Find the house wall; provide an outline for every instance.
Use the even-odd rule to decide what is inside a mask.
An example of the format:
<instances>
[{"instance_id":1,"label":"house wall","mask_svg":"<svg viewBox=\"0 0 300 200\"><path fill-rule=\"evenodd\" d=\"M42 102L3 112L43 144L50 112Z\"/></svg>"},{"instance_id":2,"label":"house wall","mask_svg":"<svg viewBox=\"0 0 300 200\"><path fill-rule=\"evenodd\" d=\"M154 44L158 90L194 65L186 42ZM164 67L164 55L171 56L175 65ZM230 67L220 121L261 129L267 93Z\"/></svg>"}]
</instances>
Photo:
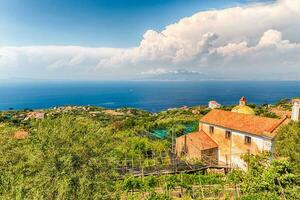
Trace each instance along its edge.
<instances>
[{"instance_id":1,"label":"house wall","mask_svg":"<svg viewBox=\"0 0 300 200\"><path fill-rule=\"evenodd\" d=\"M187 139L185 139L185 136L182 136L176 139L176 147L175 145L176 154L179 156L181 156L185 155L185 158L190 159L196 160L200 160L201 158L201 150L191 143L191 141ZM186 147L185 144L185 140L186 142Z\"/></svg>"},{"instance_id":2,"label":"house wall","mask_svg":"<svg viewBox=\"0 0 300 200\"><path fill-rule=\"evenodd\" d=\"M300 115L300 103L298 102L294 102L292 109L291 119L294 121L299 121Z\"/></svg>"},{"instance_id":3,"label":"house wall","mask_svg":"<svg viewBox=\"0 0 300 200\"><path fill-rule=\"evenodd\" d=\"M219 146L218 153L219 160L219 164L231 165L232 167L236 167L240 168L245 169L247 168L246 164L241 158L242 155L248 153L252 154L256 154L260 153L264 151L272 151L272 142L270 139L250 134L232 130L208 124L200 123L198 128L203 130L216 141ZM231 138L229 139L225 138L225 130L231 131ZM251 144L245 144L245 136L251 137ZM214 133L209 134L209 129L210 125L214 127Z\"/></svg>"},{"instance_id":4,"label":"house wall","mask_svg":"<svg viewBox=\"0 0 300 200\"><path fill-rule=\"evenodd\" d=\"M187 139L185 140L185 136L182 136L176 139L176 141L175 152L176 150L176 155L181 156L185 156L186 159L192 161L199 161L202 159L202 155L204 155L204 157L208 163L209 162L215 164L218 162L218 148L214 148L205 150L203 150L195 144L193 144L191 140ZM186 140L186 145L185 147L185 142Z\"/></svg>"},{"instance_id":5,"label":"house wall","mask_svg":"<svg viewBox=\"0 0 300 200\"><path fill-rule=\"evenodd\" d=\"M210 149L204 150L201 151L202 159L203 162L211 165L218 165L218 148L214 148Z\"/></svg>"}]
</instances>

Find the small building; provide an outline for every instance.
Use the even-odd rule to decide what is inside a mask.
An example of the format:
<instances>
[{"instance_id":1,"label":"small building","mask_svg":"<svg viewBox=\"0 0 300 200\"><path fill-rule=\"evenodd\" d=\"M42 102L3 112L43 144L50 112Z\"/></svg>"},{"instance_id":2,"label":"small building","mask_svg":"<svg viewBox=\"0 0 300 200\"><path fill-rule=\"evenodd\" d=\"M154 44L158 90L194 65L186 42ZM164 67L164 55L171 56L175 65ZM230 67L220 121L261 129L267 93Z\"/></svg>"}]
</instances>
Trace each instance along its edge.
<instances>
[{"instance_id":1,"label":"small building","mask_svg":"<svg viewBox=\"0 0 300 200\"><path fill-rule=\"evenodd\" d=\"M216 109L221 107L221 103L220 105L217 101L211 100L213 101L209 101L208 106L210 109Z\"/></svg>"},{"instance_id":2,"label":"small building","mask_svg":"<svg viewBox=\"0 0 300 200\"><path fill-rule=\"evenodd\" d=\"M24 130L18 130L20 131L16 131L13 136L14 139L18 139L19 140L24 139L28 137L28 132Z\"/></svg>"},{"instance_id":3,"label":"small building","mask_svg":"<svg viewBox=\"0 0 300 200\"><path fill-rule=\"evenodd\" d=\"M44 112L35 111L31 112L27 113L27 114L24 120L35 119L44 119L45 113Z\"/></svg>"},{"instance_id":4,"label":"small building","mask_svg":"<svg viewBox=\"0 0 300 200\"><path fill-rule=\"evenodd\" d=\"M291 119L294 121L299 121L300 115L300 99L293 99L292 101L293 105L292 110Z\"/></svg>"},{"instance_id":5,"label":"small building","mask_svg":"<svg viewBox=\"0 0 300 200\"><path fill-rule=\"evenodd\" d=\"M185 110L189 110L189 107L185 105L184 105L179 109Z\"/></svg>"},{"instance_id":6,"label":"small building","mask_svg":"<svg viewBox=\"0 0 300 200\"><path fill-rule=\"evenodd\" d=\"M191 160L195 160L195 161L204 159L208 158L211 160L215 160L217 165L218 155L218 144L207 135L204 131L200 130L197 132L195 132L187 134L177 138L176 141L176 152L178 156L186 156L186 159Z\"/></svg>"},{"instance_id":7,"label":"small building","mask_svg":"<svg viewBox=\"0 0 300 200\"><path fill-rule=\"evenodd\" d=\"M246 164L241 157L242 155L250 153L251 154L258 154L267 151L272 151L274 143L274 138L276 135L278 128L283 124L287 123L290 120L286 117L279 119L269 118L254 115L254 111L246 105L247 100L243 97L240 101L240 105L236 107L231 111L227 111L216 109L212 110L201 119L199 123L199 131L197 132L184 135L176 139L176 152L178 156L184 156L188 159L202 159L205 157L214 158L219 165L225 165L236 168L246 169Z\"/></svg>"}]
</instances>

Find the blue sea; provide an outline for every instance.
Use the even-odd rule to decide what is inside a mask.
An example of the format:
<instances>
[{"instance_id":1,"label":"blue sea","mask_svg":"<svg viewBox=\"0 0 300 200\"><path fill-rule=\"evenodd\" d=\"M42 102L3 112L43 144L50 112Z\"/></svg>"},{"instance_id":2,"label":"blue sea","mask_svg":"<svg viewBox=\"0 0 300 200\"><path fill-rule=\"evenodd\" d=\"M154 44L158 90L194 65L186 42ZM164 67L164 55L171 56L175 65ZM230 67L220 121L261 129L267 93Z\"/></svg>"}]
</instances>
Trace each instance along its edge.
<instances>
[{"instance_id":1,"label":"blue sea","mask_svg":"<svg viewBox=\"0 0 300 200\"><path fill-rule=\"evenodd\" d=\"M249 81L218 81L196 82L147 82L137 81L135 82L38 82L10 83L8 82L0 83L0 110L6 110L10 108L17 109L23 109L27 108L31 109L50 108L55 106L74 105L92 105L110 108L132 107L155 112L170 108L184 106L207 105L209 100L215 100L224 105L228 105L237 104L241 96L247 96L249 103L261 104L268 103L275 103L283 98L300 97L300 82L292 81L265 82Z\"/></svg>"}]
</instances>

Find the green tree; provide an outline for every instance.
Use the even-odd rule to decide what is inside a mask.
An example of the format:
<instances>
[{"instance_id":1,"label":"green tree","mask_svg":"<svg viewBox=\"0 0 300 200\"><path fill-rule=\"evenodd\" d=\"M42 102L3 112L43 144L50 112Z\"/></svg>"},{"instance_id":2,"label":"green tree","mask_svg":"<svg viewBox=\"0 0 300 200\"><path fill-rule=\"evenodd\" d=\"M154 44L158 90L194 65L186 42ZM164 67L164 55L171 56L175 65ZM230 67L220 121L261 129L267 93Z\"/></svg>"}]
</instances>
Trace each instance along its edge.
<instances>
[{"instance_id":1,"label":"green tree","mask_svg":"<svg viewBox=\"0 0 300 200\"><path fill-rule=\"evenodd\" d=\"M171 197L165 194L159 194L155 192L151 192L148 198L146 199L149 200L171 200Z\"/></svg>"},{"instance_id":2,"label":"green tree","mask_svg":"<svg viewBox=\"0 0 300 200\"><path fill-rule=\"evenodd\" d=\"M172 126L172 127L169 131L169 135L174 137L178 137L184 134L184 132L186 128L184 125L178 124L180 125L176 125Z\"/></svg>"},{"instance_id":3,"label":"green tree","mask_svg":"<svg viewBox=\"0 0 300 200\"><path fill-rule=\"evenodd\" d=\"M293 122L289 124L285 126L284 126L279 130L275 140L275 151L277 156L279 156L288 157L292 163L299 174L300 170L300 123Z\"/></svg>"},{"instance_id":4,"label":"green tree","mask_svg":"<svg viewBox=\"0 0 300 200\"><path fill-rule=\"evenodd\" d=\"M63 116L55 119L47 119L36 123L30 131L29 137L23 140L17 140L12 138L7 134L2 133L0 136L0 195L1 199L86 199L103 199L103 197L112 198L114 173L113 168L109 163L111 149L110 142L111 139L110 134L97 123L88 119L78 118L67 116Z\"/></svg>"},{"instance_id":5,"label":"green tree","mask_svg":"<svg viewBox=\"0 0 300 200\"><path fill-rule=\"evenodd\" d=\"M172 175L168 175L164 177L164 184L165 182L164 188L165 190L168 194L170 197L171 190L172 190L178 185L179 181L177 178L177 176Z\"/></svg>"},{"instance_id":6,"label":"green tree","mask_svg":"<svg viewBox=\"0 0 300 200\"><path fill-rule=\"evenodd\" d=\"M299 184L299 174L295 173L294 169L290 162L286 159L275 159L270 162L268 155L256 156L252 155L248 155L245 159L249 167L248 171L242 179L241 187L243 194L243 199L260 199L256 198L258 194L262 195L267 195L273 199L300 199L299 193L300 189Z\"/></svg>"},{"instance_id":7,"label":"green tree","mask_svg":"<svg viewBox=\"0 0 300 200\"><path fill-rule=\"evenodd\" d=\"M126 178L125 179L123 183L123 187L126 192L130 192L132 193L136 190L141 190L143 187L143 183L141 179L137 177L131 176L130 176Z\"/></svg>"},{"instance_id":8,"label":"green tree","mask_svg":"<svg viewBox=\"0 0 300 200\"><path fill-rule=\"evenodd\" d=\"M158 181L155 176L148 176L144 178L144 185L147 189L151 190L155 188L158 184Z\"/></svg>"}]
</instances>

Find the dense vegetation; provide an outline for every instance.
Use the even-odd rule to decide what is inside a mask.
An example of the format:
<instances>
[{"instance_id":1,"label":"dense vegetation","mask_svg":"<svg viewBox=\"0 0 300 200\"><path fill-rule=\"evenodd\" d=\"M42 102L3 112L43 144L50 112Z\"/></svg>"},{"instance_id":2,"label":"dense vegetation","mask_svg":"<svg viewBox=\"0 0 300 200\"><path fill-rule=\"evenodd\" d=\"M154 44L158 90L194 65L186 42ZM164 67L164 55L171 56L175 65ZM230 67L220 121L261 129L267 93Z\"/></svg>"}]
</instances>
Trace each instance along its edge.
<instances>
[{"instance_id":1,"label":"dense vegetation","mask_svg":"<svg viewBox=\"0 0 300 200\"><path fill-rule=\"evenodd\" d=\"M0 134L0 199L100 199L105 198L109 199L116 198L115 185L117 178L116 163L121 163L125 160L141 159L146 163L150 163L153 155L158 155L169 150L171 140L169 136L173 134L178 135L182 133L182 127L188 124L198 122L198 116L192 115L190 111L186 110L168 111L156 114L133 109L121 109L116 111L93 107L84 108L78 107L42 111L46 113L45 119L34 119L24 120L24 116L29 111L9 111L1 113ZM164 139L157 139L150 133L156 129L165 129L169 135ZM25 130L30 133L26 139L16 139L13 134L18 130Z\"/></svg>"},{"instance_id":2,"label":"dense vegetation","mask_svg":"<svg viewBox=\"0 0 300 200\"><path fill-rule=\"evenodd\" d=\"M178 191L188 199L203 199L207 198L224 199L230 199L232 198L244 200L299 199L300 197L300 185L299 174L297 174L291 163L286 159L280 159L269 162L269 155L265 155L257 156L249 155L245 157L250 169L246 172L234 170L225 176L220 174L210 174L206 175L200 174L188 174L170 175L158 177L153 177L139 178L129 177L123 181L122 189L127 191L127 198L136 199L140 199L146 196L149 199L167 199L171 197L171 193ZM160 188L164 191L159 193L157 188Z\"/></svg>"},{"instance_id":3,"label":"dense vegetation","mask_svg":"<svg viewBox=\"0 0 300 200\"><path fill-rule=\"evenodd\" d=\"M293 122L288 125L281 128L276 138L275 149L276 147L276 156L287 157L291 162L294 166L298 173L300 173L300 123L297 123Z\"/></svg>"},{"instance_id":4,"label":"dense vegetation","mask_svg":"<svg viewBox=\"0 0 300 200\"><path fill-rule=\"evenodd\" d=\"M128 175L121 179L117 169L119 165L126 165L128 161L145 166L157 161L155 157L161 155L167 155L171 148L173 138L197 129L198 119L210 110L204 106L199 107L175 109L154 113L128 108L112 110L96 107L66 107L39 111L46 115L43 119L24 119L31 110L17 111L12 110L0 112L0 199L160 199L169 199L182 195L186 198L200 199L208 197L220 198L261 199L299 199L300 192L299 188L300 156L299 152L300 128L299 123L292 123L280 129L279 133L276 139L276 154L272 162L265 156L249 156L244 158L249 164L249 172L233 171L227 175L198 173L157 176L151 176L138 178ZM277 117L266 105L259 106L251 105L257 114L262 116ZM17 139L14 134L19 130L28 131L28 136L24 139ZM162 131L167 134L160 139L155 136L155 131ZM282 101L280 106L290 110L290 106ZM162 164L171 160L158 160ZM227 110L231 107L225 107L221 109Z\"/></svg>"},{"instance_id":5,"label":"dense vegetation","mask_svg":"<svg viewBox=\"0 0 300 200\"><path fill-rule=\"evenodd\" d=\"M12 139L9 132L2 133L0 143L1 148L0 167L0 195L5 199L87 199L96 199L109 194L112 190L113 178L114 174L109 161L112 148L111 143L112 137L96 122L88 119L76 118L69 116L62 116L55 119L48 119L34 123L33 127L30 131L30 135L29 139L19 140Z\"/></svg>"}]
</instances>

